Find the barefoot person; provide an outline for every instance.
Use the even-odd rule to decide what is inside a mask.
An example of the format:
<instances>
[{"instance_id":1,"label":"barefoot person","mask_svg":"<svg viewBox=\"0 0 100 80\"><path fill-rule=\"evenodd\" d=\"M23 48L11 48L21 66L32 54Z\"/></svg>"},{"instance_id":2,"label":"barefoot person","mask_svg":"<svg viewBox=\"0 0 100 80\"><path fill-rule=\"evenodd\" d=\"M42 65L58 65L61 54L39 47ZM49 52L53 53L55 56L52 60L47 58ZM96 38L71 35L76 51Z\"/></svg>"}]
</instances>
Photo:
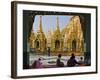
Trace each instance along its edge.
<instances>
[{"instance_id":1,"label":"barefoot person","mask_svg":"<svg viewBox=\"0 0 100 80\"><path fill-rule=\"evenodd\" d=\"M76 56L72 53L70 58L67 63L67 66L70 67L76 66L76 64L80 64L76 61L75 57Z\"/></svg>"},{"instance_id":2,"label":"barefoot person","mask_svg":"<svg viewBox=\"0 0 100 80\"><path fill-rule=\"evenodd\" d=\"M56 66L59 67L64 67L64 63L62 62L61 61L61 56L63 55L59 54L58 57L57 61L56 62Z\"/></svg>"},{"instance_id":3,"label":"barefoot person","mask_svg":"<svg viewBox=\"0 0 100 80\"><path fill-rule=\"evenodd\" d=\"M85 65L84 62L83 57L80 57L80 58L79 62L78 62L80 66L84 66Z\"/></svg>"},{"instance_id":4,"label":"barefoot person","mask_svg":"<svg viewBox=\"0 0 100 80\"><path fill-rule=\"evenodd\" d=\"M43 67L40 57L37 61L36 59L32 65L33 68L43 68Z\"/></svg>"}]
</instances>

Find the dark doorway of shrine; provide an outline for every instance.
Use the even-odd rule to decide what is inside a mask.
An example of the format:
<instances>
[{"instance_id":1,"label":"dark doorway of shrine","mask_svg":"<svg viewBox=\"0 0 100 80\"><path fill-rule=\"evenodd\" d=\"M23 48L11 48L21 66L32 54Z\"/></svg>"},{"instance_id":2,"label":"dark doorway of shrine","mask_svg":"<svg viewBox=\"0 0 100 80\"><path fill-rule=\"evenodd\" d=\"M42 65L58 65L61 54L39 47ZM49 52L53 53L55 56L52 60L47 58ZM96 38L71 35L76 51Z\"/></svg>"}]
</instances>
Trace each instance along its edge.
<instances>
[{"instance_id":1,"label":"dark doorway of shrine","mask_svg":"<svg viewBox=\"0 0 100 80\"><path fill-rule=\"evenodd\" d=\"M38 40L37 42L36 40L36 48L39 48L39 44L40 45Z\"/></svg>"},{"instance_id":2,"label":"dark doorway of shrine","mask_svg":"<svg viewBox=\"0 0 100 80\"><path fill-rule=\"evenodd\" d=\"M55 46L56 50L58 48L60 48L60 42L61 41L57 40L55 42Z\"/></svg>"},{"instance_id":3,"label":"dark doorway of shrine","mask_svg":"<svg viewBox=\"0 0 100 80\"><path fill-rule=\"evenodd\" d=\"M76 51L76 40L73 40L72 43L72 51Z\"/></svg>"}]
</instances>

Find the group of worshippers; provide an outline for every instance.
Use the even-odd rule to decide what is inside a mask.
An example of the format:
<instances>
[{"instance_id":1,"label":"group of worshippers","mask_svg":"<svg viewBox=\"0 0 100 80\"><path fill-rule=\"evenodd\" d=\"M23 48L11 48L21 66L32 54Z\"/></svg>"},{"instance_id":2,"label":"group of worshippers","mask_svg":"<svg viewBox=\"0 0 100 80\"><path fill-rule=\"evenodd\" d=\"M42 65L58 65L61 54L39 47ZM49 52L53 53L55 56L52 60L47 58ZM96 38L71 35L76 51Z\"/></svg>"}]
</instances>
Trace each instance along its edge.
<instances>
[{"instance_id":1,"label":"group of worshippers","mask_svg":"<svg viewBox=\"0 0 100 80\"><path fill-rule=\"evenodd\" d=\"M83 57L80 57L80 60L78 62L75 58L74 52L73 54L72 52L70 59L69 58L66 65L64 65L64 64L61 60L62 55L60 54L58 54L58 57L56 61L56 67L62 67L66 66L69 67L73 67L77 65L83 66L84 64ZM32 68L43 68L43 65L41 61L41 58L39 58L39 59L34 61L32 65Z\"/></svg>"},{"instance_id":2,"label":"group of worshippers","mask_svg":"<svg viewBox=\"0 0 100 80\"><path fill-rule=\"evenodd\" d=\"M70 59L68 59L66 66L71 67L78 65L83 66L84 64L83 57L80 57L80 60L78 62L75 58L75 56L72 52ZM57 63L56 62L57 67L64 67L64 64L61 60L61 56L63 55L59 54L58 56Z\"/></svg>"}]
</instances>

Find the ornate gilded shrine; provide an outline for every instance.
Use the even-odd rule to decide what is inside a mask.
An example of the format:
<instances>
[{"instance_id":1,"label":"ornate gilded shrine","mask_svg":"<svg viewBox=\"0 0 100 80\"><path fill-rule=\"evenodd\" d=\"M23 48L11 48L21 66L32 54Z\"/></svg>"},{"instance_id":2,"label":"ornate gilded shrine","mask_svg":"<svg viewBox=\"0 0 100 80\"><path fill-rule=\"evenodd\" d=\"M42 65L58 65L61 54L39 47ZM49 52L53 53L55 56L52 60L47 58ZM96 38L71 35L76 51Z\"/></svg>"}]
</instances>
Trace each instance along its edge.
<instances>
[{"instance_id":1,"label":"ornate gilded shrine","mask_svg":"<svg viewBox=\"0 0 100 80\"><path fill-rule=\"evenodd\" d=\"M62 34L64 37L64 42L65 46L64 44L64 49L68 51L69 52L75 52L79 53L82 52L80 53L84 52L84 43L83 32L81 28L81 25L79 16L76 16L72 17L69 23L62 32Z\"/></svg>"},{"instance_id":2,"label":"ornate gilded shrine","mask_svg":"<svg viewBox=\"0 0 100 80\"><path fill-rule=\"evenodd\" d=\"M57 16L57 24L56 29L53 33L52 37L51 38L51 50L54 51L62 51L63 49L63 41L61 33L59 27L59 20Z\"/></svg>"},{"instance_id":3,"label":"ornate gilded shrine","mask_svg":"<svg viewBox=\"0 0 100 80\"><path fill-rule=\"evenodd\" d=\"M44 52L46 49L46 38L44 33L42 29L42 16L40 16L40 19L39 30L37 31L38 32L34 34L33 30L31 33L30 39L29 37L30 41L30 47L32 48L37 52Z\"/></svg>"},{"instance_id":4,"label":"ornate gilded shrine","mask_svg":"<svg viewBox=\"0 0 100 80\"><path fill-rule=\"evenodd\" d=\"M40 16L39 31L38 29L37 33L34 33L34 31L31 32L31 35L29 39L30 39L30 47L33 48L35 49L33 50L40 52L45 52L49 46L51 51L51 52L56 54L56 52L62 52L63 55L63 53L66 54L74 52L78 54L78 55L82 55L83 52L84 54L84 46L85 42L84 44L83 32L81 28L81 25L79 16L73 16L70 20L70 22L64 27L65 28L61 30L63 31L60 30L59 23L62 23L58 21L60 20L59 19L57 16L56 30L52 31L49 31L48 34L44 34L43 30L42 29L42 16Z\"/></svg>"}]
</instances>

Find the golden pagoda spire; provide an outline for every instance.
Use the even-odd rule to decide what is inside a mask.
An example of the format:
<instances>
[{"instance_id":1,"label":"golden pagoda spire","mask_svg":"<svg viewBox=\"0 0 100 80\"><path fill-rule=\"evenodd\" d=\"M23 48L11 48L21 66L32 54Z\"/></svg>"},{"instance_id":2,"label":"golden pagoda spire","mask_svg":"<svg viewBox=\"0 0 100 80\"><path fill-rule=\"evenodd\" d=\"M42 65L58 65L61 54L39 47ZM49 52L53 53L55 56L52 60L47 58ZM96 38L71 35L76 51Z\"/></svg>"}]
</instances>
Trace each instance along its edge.
<instances>
[{"instance_id":1,"label":"golden pagoda spire","mask_svg":"<svg viewBox=\"0 0 100 80\"><path fill-rule=\"evenodd\" d=\"M39 27L39 31L42 32L42 16L40 16L40 22Z\"/></svg>"},{"instance_id":2,"label":"golden pagoda spire","mask_svg":"<svg viewBox=\"0 0 100 80\"><path fill-rule=\"evenodd\" d=\"M57 15L57 30L59 30L59 19Z\"/></svg>"},{"instance_id":3,"label":"golden pagoda spire","mask_svg":"<svg viewBox=\"0 0 100 80\"><path fill-rule=\"evenodd\" d=\"M57 15L57 30L59 30L59 19Z\"/></svg>"}]
</instances>

